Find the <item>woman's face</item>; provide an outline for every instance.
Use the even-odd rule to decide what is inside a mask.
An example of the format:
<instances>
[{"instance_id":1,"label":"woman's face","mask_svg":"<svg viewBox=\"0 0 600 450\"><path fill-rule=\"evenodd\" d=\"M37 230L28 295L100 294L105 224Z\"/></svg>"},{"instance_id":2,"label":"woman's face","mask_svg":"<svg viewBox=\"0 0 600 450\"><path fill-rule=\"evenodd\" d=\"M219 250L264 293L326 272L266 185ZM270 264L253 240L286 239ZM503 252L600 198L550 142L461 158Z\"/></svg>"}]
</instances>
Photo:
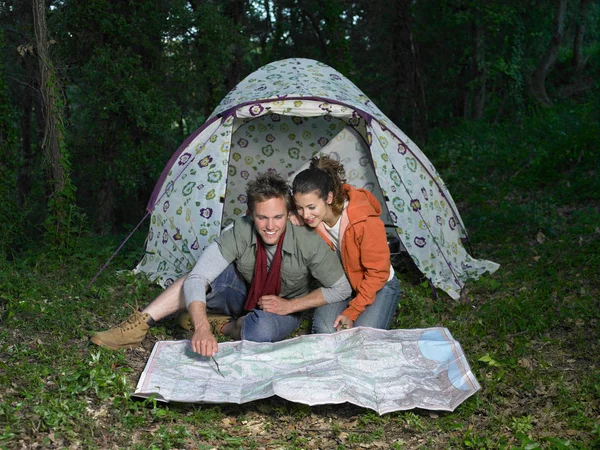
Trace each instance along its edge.
<instances>
[{"instance_id":1,"label":"woman's face","mask_svg":"<svg viewBox=\"0 0 600 450\"><path fill-rule=\"evenodd\" d=\"M333 198L333 194L330 192L326 200L320 198L317 191L312 191L314 192L304 194L298 193L294 194L294 200L297 212L310 227L316 227L323 221L332 227L338 219L336 218L332 225L329 222L334 219L332 210L330 204Z\"/></svg>"}]
</instances>

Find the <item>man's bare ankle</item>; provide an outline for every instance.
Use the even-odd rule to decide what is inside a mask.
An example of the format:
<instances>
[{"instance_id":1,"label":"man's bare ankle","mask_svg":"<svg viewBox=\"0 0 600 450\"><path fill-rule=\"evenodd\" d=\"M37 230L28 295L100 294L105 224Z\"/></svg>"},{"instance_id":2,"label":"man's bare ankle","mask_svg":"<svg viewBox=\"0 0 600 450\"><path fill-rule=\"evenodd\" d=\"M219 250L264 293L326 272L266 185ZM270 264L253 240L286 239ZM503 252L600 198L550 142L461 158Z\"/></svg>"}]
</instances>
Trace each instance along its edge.
<instances>
[{"instance_id":1,"label":"man's bare ankle","mask_svg":"<svg viewBox=\"0 0 600 450\"><path fill-rule=\"evenodd\" d=\"M221 329L221 334L223 334L225 336L231 336L232 331L233 332L235 321L231 321L224 324Z\"/></svg>"},{"instance_id":2,"label":"man's bare ankle","mask_svg":"<svg viewBox=\"0 0 600 450\"><path fill-rule=\"evenodd\" d=\"M148 314L149 316L147 323L150 326L154 326L156 323L157 322L152 316L146 309L140 309L139 312L143 314Z\"/></svg>"}]
</instances>

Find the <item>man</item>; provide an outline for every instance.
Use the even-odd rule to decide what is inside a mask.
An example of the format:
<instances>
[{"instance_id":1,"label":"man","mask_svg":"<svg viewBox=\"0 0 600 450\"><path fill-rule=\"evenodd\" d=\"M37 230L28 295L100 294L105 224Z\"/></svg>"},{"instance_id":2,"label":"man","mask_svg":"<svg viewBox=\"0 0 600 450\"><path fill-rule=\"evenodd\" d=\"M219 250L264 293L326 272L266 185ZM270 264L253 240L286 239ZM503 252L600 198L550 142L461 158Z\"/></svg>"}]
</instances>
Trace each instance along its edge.
<instances>
[{"instance_id":1,"label":"man","mask_svg":"<svg viewBox=\"0 0 600 450\"><path fill-rule=\"evenodd\" d=\"M247 184L247 204L250 215L239 219L206 248L190 273L171 285L141 312L136 312L118 327L93 335L90 340L95 344L113 349L135 347L141 343L152 323L187 307L194 329L191 341L192 350L205 356L213 356L218 349L214 333L221 333L232 338L264 342L271 342L283 339L299 325L301 311L345 300L351 295L351 288L339 260L317 233L303 227L287 226L287 219L292 203L290 191L285 180L272 173L264 173ZM219 323L209 320L208 312L224 314L226 319ZM315 279L322 287L311 291L310 286ZM246 282L250 284L250 290L246 290Z\"/></svg>"}]
</instances>

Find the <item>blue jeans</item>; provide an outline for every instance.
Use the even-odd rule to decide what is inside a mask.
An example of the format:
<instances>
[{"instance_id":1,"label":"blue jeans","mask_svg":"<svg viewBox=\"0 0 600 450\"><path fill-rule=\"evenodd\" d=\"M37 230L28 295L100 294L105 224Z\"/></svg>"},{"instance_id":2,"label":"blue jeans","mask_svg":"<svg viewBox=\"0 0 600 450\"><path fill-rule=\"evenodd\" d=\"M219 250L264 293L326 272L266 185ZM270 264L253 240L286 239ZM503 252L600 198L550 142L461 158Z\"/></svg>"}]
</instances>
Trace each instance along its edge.
<instances>
[{"instance_id":1,"label":"blue jeans","mask_svg":"<svg viewBox=\"0 0 600 450\"><path fill-rule=\"evenodd\" d=\"M247 313L244 308L247 296L247 289L246 282L236 268L234 264L230 264L211 284L211 289L206 298L207 313L225 314L236 318L242 317L241 337L245 340L260 342L273 342L283 340L300 325L300 314L295 314L282 316L257 309Z\"/></svg>"},{"instance_id":2,"label":"blue jeans","mask_svg":"<svg viewBox=\"0 0 600 450\"><path fill-rule=\"evenodd\" d=\"M362 326L380 329L389 329L399 302L401 294L401 290L398 278L394 277L377 292L375 300L371 305L367 306L366 310L361 313L354 323L355 327ZM351 299L322 306L316 309L313 318L312 333L332 333L336 331L333 325L335 320L348 306Z\"/></svg>"}]
</instances>

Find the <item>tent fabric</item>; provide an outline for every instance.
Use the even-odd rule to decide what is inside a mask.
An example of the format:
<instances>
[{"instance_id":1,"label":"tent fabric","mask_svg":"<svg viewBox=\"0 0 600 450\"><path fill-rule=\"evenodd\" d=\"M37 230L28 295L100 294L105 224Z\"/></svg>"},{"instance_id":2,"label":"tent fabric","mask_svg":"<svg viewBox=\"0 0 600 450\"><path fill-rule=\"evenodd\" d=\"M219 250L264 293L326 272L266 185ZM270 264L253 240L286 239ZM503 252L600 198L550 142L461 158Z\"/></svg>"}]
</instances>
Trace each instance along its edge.
<instances>
[{"instance_id":1,"label":"tent fabric","mask_svg":"<svg viewBox=\"0 0 600 450\"><path fill-rule=\"evenodd\" d=\"M433 284L457 299L466 280L497 270L498 265L490 261L473 259L461 244L466 231L453 199L433 165L418 147L351 82L337 71L319 62L306 59L288 59L269 64L248 76L225 97L204 125L184 142L170 160L156 186L148 206L152 214L145 255L135 270L166 286L190 270L203 250L232 221L246 212L245 185L257 172L274 171L292 180L295 173L304 168L314 155L325 154L344 163L349 184L372 191L382 204L384 222L391 224L416 265Z\"/></svg>"}]
</instances>

